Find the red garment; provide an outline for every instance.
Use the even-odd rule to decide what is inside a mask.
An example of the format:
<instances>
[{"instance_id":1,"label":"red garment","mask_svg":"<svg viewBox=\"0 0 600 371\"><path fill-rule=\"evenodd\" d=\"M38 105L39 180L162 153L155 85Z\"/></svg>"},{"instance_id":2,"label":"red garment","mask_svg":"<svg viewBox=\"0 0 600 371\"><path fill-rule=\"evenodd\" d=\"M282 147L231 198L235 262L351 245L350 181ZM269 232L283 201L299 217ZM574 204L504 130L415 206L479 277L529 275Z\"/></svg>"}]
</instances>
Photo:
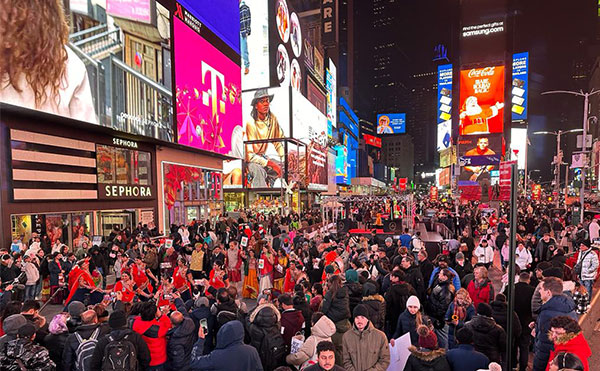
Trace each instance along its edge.
<instances>
[{"instance_id":1,"label":"red garment","mask_svg":"<svg viewBox=\"0 0 600 371\"><path fill-rule=\"evenodd\" d=\"M474 279L468 284L467 290L473 302L473 307L477 308L478 304L485 303L489 304L493 300L491 288L491 283L488 279L482 287L477 287Z\"/></svg>"},{"instance_id":2,"label":"red garment","mask_svg":"<svg viewBox=\"0 0 600 371\"><path fill-rule=\"evenodd\" d=\"M287 269L285 276L283 290L284 293L289 293L293 292L296 282L292 276L291 271L290 269Z\"/></svg>"},{"instance_id":3,"label":"red garment","mask_svg":"<svg viewBox=\"0 0 600 371\"><path fill-rule=\"evenodd\" d=\"M139 334L140 334L148 346L151 357L150 366L155 366L163 364L167 361L167 341L166 336L171 327L171 321L166 315L162 315L158 320L154 319L150 321L143 321L140 316L135 318L132 329Z\"/></svg>"},{"instance_id":4,"label":"red garment","mask_svg":"<svg viewBox=\"0 0 600 371\"><path fill-rule=\"evenodd\" d=\"M189 280L188 281L187 277L181 275L179 267L176 267L174 271L173 278L173 285L179 292L186 291L182 288L187 284L189 290L191 287Z\"/></svg>"},{"instance_id":5,"label":"red garment","mask_svg":"<svg viewBox=\"0 0 600 371\"><path fill-rule=\"evenodd\" d=\"M260 258L261 259L264 261L264 266L260 271L261 276L269 275L273 270L273 266L269 261L266 255L264 254L262 254Z\"/></svg>"},{"instance_id":6,"label":"red garment","mask_svg":"<svg viewBox=\"0 0 600 371\"><path fill-rule=\"evenodd\" d=\"M215 274L215 270L213 269L212 269L209 275L209 285L217 290L226 286L222 279Z\"/></svg>"},{"instance_id":7,"label":"red garment","mask_svg":"<svg viewBox=\"0 0 600 371\"><path fill-rule=\"evenodd\" d=\"M582 361L584 367L584 371L589 371L588 358L592 355L591 350L582 332L581 332L576 335L573 333L569 333L564 335L554 343L554 350L551 351L546 371L548 371L550 364L557 354L561 352L566 352L574 354Z\"/></svg>"},{"instance_id":8,"label":"red garment","mask_svg":"<svg viewBox=\"0 0 600 371\"><path fill-rule=\"evenodd\" d=\"M135 294L136 293L131 290L130 290L123 285L122 281L118 281L115 285L113 289L114 292L122 291L122 297L121 301L125 303L130 303L133 301Z\"/></svg>"},{"instance_id":9,"label":"red garment","mask_svg":"<svg viewBox=\"0 0 600 371\"><path fill-rule=\"evenodd\" d=\"M69 289L70 287L69 295L66 300L66 303L69 303L72 297L80 286L79 281L80 278L83 278L87 285L91 287L95 287L95 284L90 273L84 270L80 269L72 276L73 272L69 273Z\"/></svg>"}]
</instances>

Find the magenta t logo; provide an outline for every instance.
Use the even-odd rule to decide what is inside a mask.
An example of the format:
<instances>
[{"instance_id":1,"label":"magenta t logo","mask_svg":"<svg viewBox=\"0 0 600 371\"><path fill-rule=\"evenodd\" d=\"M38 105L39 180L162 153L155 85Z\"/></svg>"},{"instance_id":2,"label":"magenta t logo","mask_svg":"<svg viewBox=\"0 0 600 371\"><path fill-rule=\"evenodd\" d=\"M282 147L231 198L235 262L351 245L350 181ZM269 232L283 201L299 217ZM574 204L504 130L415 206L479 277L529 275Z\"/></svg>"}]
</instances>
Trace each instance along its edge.
<instances>
[{"instance_id":1,"label":"magenta t logo","mask_svg":"<svg viewBox=\"0 0 600 371\"><path fill-rule=\"evenodd\" d=\"M202 92L202 101L205 106L212 106L212 116L218 124L219 118L218 111L224 115L226 111L226 100L223 99L225 88L224 75L203 61L202 62L202 83L206 84L206 75L210 73L210 90ZM220 90L221 94L218 94Z\"/></svg>"}]
</instances>

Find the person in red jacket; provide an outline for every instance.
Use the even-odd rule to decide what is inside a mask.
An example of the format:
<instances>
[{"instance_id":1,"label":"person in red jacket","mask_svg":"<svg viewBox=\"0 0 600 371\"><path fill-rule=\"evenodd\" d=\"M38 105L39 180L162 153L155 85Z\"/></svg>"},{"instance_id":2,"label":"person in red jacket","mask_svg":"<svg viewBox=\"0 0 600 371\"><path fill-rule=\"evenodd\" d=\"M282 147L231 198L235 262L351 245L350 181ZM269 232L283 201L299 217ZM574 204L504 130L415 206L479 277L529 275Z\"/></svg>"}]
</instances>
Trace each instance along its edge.
<instances>
[{"instance_id":1,"label":"person in red jacket","mask_svg":"<svg viewBox=\"0 0 600 371\"><path fill-rule=\"evenodd\" d=\"M303 330L305 325L304 318L301 311L294 308L292 297L287 293L279 296L279 302L282 308L281 315L281 329L283 338L286 345L290 346L292 338L299 332Z\"/></svg>"},{"instance_id":2,"label":"person in red jacket","mask_svg":"<svg viewBox=\"0 0 600 371\"><path fill-rule=\"evenodd\" d=\"M141 335L143 340L146 342L150 351L151 358L149 370L163 370L165 364L167 360L167 340L166 336L171 327L171 321L167 315L159 310L154 302L150 301L144 303L141 308L140 316L135 319L132 327L133 331ZM168 312L169 307L165 307Z\"/></svg>"},{"instance_id":3,"label":"person in red jacket","mask_svg":"<svg viewBox=\"0 0 600 371\"><path fill-rule=\"evenodd\" d=\"M477 266L474 270L474 278L469 284L467 288L468 293L472 300L474 308L477 308L478 304L483 303L489 304L493 300L494 296L494 290L491 282L488 278L488 273L487 269L483 266Z\"/></svg>"},{"instance_id":4,"label":"person in red jacket","mask_svg":"<svg viewBox=\"0 0 600 371\"><path fill-rule=\"evenodd\" d=\"M555 350L551 351L546 371L549 371L549 366L558 353L565 352L575 354L582 362L584 367L584 371L589 371L589 367L588 360L591 355L591 350L589 345L583 335L582 330L577 321L567 316L558 316L550 319L550 338L553 342Z\"/></svg>"}]
</instances>

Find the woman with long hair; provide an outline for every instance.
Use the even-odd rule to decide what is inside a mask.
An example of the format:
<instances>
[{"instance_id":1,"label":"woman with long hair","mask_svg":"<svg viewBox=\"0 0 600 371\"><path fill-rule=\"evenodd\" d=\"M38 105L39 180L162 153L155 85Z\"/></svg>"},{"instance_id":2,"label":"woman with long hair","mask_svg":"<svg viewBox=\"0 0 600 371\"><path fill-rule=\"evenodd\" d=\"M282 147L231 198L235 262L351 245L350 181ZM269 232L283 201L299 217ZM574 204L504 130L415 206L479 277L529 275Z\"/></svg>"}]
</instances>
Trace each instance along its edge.
<instances>
[{"instance_id":1,"label":"woman with long hair","mask_svg":"<svg viewBox=\"0 0 600 371\"><path fill-rule=\"evenodd\" d=\"M337 351L341 356L342 352L342 338L344 333L350 329L351 325L349 320L351 317L349 306L349 297L347 287L343 286L341 277L338 275L332 275L327 282L327 290L323 299L321 311L336 325L336 332L332 337L332 341L335 345Z\"/></svg>"},{"instance_id":2,"label":"woman with long hair","mask_svg":"<svg viewBox=\"0 0 600 371\"><path fill-rule=\"evenodd\" d=\"M412 295L408 298L405 310L398 318L395 331L391 338L390 342L394 347L395 343L395 339L407 333L410 333L411 343L413 345L418 345L418 338L417 329L424 324L428 324L429 320L423 316L420 310L421 306L420 302L417 296Z\"/></svg>"},{"instance_id":3,"label":"woman with long hair","mask_svg":"<svg viewBox=\"0 0 600 371\"><path fill-rule=\"evenodd\" d=\"M475 316L476 312L471 299L467 290L461 287L456 293L454 300L449 306L445 316L445 320L448 325L448 349L452 349L456 346L455 341L455 335L458 330L463 327L465 323L472 319Z\"/></svg>"},{"instance_id":4,"label":"woman with long hair","mask_svg":"<svg viewBox=\"0 0 600 371\"><path fill-rule=\"evenodd\" d=\"M243 298L256 299L258 294L258 288L259 290L257 272L258 268L254 250L250 249L247 252L247 256L244 260L244 270L245 276L243 289L242 294Z\"/></svg>"},{"instance_id":5,"label":"woman with long hair","mask_svg":"<svg viewBox=\"0 0 600 371\"><path fill-rule=\"evenodd\" d=\"M85 302L86 295L89 294L89 299L88 304L93 305L99 303L103 300L103 295L105 291L96 286L89 270L90 263L88 257L77 263L77 266L72 269L69 275L69 281L70 293L66 300L64 312L66 312L70 302L75 301Z\"/></svg>"},{"instance_id":6,"label":"woman with long hair","mask_svg":"<svg viewBox=\"0 0 600 371\"><path fill-rule=\"evenodd\" d=\"M17 106L30 108L94 123L97 123L96 115L89 82L85 65L70 48L66 47L69 39L69 26L66 19L62 0L32 0L22 1L0 0L0 6L3 10L0 16L0 36L3 41L0 47L0 101Z\"/></svg>"}]
</instances>

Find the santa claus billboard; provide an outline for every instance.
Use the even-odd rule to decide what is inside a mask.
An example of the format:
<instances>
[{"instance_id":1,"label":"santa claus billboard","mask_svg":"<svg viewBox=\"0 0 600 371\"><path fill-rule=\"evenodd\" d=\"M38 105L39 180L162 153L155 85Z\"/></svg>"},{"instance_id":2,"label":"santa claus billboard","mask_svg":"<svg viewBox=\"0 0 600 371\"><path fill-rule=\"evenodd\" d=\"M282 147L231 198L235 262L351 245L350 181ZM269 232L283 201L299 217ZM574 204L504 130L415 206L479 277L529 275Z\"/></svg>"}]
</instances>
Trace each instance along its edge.
<instances>
[{"instance_id":1,"label":"santa claus billboard","mask_svg":"<svg viewBox=\"0 0 600 371\"><path fill-rule=\"evenodd\" d=\"M459 131L460 135L498 133L502 133L504 124L503 120L504 110L504 79L505 73L504 66L490 66L490 67L467 69L469 70L461 70L460 77L460 98Z\"/></svg>"}]
</instances>

